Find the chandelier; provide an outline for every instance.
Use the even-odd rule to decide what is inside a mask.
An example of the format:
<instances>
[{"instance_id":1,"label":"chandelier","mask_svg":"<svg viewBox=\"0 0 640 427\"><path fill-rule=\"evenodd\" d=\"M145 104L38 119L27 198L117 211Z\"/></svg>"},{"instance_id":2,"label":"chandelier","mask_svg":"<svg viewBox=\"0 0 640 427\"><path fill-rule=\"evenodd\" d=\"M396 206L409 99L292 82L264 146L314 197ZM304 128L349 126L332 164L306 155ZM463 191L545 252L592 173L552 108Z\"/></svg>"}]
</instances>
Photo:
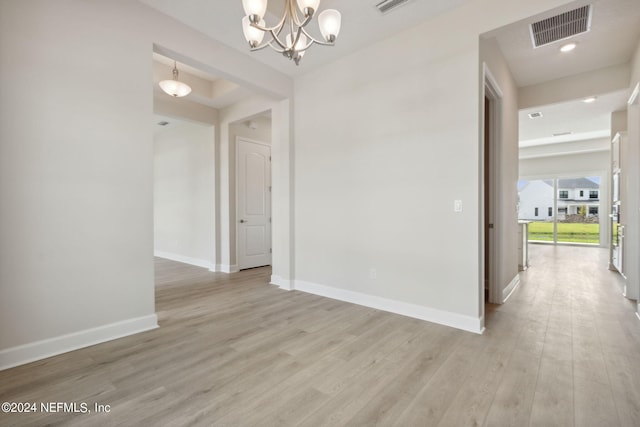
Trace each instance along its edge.
<instances>
[{"instance_id":1,"label":"chandelier","mask_svg":"<svg viewBox=\"0 0 640 427\"><path fill-rule=\"evenodd\" d=\"M260 50L269 46L277 52L292 60L298 65L308 48L314 44L333 46L340 30L341 24L341 14L336 9L326 9L318 15L318 25L324 40L317 39L310 35L305 28L310 22L318 9L320 0L285 0L285 10L280 22L273 27L267 27L264 20L268 0L243 0L242 4L246 15L242 20L243 33L252 51ZM266 32L270 34L270 39L262 44ZM283 40L279 37L284 28L287 35Z\"/></svg>"}]
</instances>

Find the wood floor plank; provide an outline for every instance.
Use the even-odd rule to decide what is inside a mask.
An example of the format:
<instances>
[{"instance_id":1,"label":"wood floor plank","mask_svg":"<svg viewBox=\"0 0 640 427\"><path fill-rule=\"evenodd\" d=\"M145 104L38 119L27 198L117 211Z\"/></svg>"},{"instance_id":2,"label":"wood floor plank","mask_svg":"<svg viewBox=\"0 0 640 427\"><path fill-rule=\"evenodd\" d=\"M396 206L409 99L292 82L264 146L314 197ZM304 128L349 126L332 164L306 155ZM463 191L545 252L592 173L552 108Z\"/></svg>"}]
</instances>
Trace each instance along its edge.
<instances>
[{"instance_id":1,"label":"wood floor plank","mask_svg":"<svg viewBox=\"0 0 640 427\"><path fill-rule=\"evenodd\" d=\"M505 368L505 372L496 392L484 425L488 426L505 427L510 426L515 427L527 425L530 419L541 356L520 350L515 350Z\"/></svg>"},{"instance_id":2,"label":"wood floor plank","mask_svg":"<svg viewBox=\"0 0 640 427\"><path fill-rule=\"evenodd\" d=\"M554 426L561 427L574 425L574 399L573 394L574 386L571 362L557 360L551 357L543 357L540 366L537 383L536 384L533 405L531 413L530 426L535 427L549 427Z\"/></svg>"},{"instance_id":3,"label":"wood floor plank","mask_svg":"<svg viewBox=\"0 0 640 427\"><path fill-rule=\"evenodd\" d=\"M592 380L583 376L574 376L575 417L575 425L583 427L620 426L620 422L610 387L597 380Z\"/></svg>"}]
</instances>

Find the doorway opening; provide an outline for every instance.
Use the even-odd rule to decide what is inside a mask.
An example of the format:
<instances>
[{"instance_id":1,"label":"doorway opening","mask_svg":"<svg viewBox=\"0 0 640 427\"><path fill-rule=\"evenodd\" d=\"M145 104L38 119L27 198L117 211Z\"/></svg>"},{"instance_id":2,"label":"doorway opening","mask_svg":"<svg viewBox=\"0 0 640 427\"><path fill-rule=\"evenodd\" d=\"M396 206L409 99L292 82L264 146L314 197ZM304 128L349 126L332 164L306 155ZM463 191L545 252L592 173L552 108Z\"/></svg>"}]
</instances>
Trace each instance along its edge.
<instances>
[{"instance_id":1,"label":"doorway opening","mask_svg":"<svg viewBox=\"0 0 640 427\"><path fill-rule=\"evenodd\" d=\"M498 260L496 256L496 246L499 231L497 227L499 221L497 208L499 195L496 190L499 179L499 166L498 162L500 138L500 125L502 93L494 77L485 64L484 69L484 81L482 146L481 150L482 164L482 227L481 246L482 260L481 264L482 270L482 290L485 303L502 304L502 294L496 279Z\"/></svg>"},{"instance_id":2,"label":"doorway opening","mask_svg":"<svg viewBox=\"0 0 640 427\"><path fill-rule=\"evenodd\" d=\"M153 147L154 179L153 192L154 256L214 270L215 223L214 219L215 125L155 114L153 118Z\"/></svg>"}]
</instances>

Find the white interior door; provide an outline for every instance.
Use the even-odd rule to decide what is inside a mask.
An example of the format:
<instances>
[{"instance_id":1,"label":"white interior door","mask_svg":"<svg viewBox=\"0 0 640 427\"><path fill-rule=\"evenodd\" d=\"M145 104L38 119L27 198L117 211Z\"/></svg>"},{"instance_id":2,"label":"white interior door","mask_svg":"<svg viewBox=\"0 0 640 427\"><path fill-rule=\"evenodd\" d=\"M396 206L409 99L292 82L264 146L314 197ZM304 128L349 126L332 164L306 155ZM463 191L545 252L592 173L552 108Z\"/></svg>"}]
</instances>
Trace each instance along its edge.
<instances>
[{"instance_id":1,"label":"white interior door","mask_svg":"<svg viewBox=\"0 0 640 427\"><path fill-rule=\"evenodd\" d=\"M238 138L237 145L237 241L238 269L244 269L262 266L271 265L271 187L270 146Z\"/></svg>"}]
</instances>

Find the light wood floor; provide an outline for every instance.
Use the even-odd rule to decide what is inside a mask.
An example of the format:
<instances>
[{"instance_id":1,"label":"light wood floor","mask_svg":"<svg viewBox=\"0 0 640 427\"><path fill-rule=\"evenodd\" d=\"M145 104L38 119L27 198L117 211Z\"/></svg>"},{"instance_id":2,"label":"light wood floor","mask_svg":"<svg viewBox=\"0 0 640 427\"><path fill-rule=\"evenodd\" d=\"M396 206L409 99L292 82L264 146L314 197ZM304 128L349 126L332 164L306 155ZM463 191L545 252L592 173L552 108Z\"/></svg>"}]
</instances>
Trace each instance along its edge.
<instances>
[{"instance_id":1,"label":"light wood floor","mask_svg":"<svg viewBox=\"0 0 640 427\"><path fill-rule=\"evenodd\" d=\"M164 260L157 260L157 310L162 328L0 372L0 402L86 402L112 405L110 414L0 415L1 426L79 425L180 426L186 425L255 426L527 426L640 426L640 321L635 317L633 304L621 296L619 278L606 269L607 251L600 248L531 246L531 268L522 275L522 284L506 305L488 307L487 332L482 336L299 292L285 292L267 284L270 271L265 268L224 275Z\"/></svg>"}]
</instances>

